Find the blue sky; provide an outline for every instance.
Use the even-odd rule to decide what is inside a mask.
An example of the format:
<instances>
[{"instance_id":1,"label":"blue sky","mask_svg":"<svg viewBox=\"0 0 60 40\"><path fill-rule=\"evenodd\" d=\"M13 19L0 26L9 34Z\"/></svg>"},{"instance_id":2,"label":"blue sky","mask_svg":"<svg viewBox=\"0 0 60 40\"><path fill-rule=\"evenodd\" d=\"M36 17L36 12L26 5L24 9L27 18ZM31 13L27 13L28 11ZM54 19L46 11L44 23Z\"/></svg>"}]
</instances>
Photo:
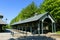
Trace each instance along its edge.
<instances>
[{"instance_id":1,"label":"blue sky","mask_svg":"<svg viewBox=\"0 0 60 40\"><path fill-rule=\"evenodd\" d=\"M37 6L38 6L44 1L42 0L0 0L0 14L4 15L4 16L3 20L5 21L6 17L8 19L7 22L8 23L15 17L17 16L20 11L28 5L33 1L34 1Z\"/></svg>"}]
</instances>

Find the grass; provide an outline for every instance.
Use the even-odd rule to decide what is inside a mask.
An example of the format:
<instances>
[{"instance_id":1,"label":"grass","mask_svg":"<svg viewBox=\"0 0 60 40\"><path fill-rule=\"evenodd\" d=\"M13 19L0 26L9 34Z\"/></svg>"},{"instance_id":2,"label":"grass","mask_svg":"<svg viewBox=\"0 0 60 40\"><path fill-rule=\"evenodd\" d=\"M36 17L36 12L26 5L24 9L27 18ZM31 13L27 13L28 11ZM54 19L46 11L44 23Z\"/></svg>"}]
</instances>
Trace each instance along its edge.
<instances>
[{"instance_id":1,"label":"grass","mask_svg":"<svg viewBox=\"0 0 60 40\"><path fill-rule=\"evenodd\" d=\"M55 32L58 34L60 34L60 31Z\"/></svg>"}]
</instances>

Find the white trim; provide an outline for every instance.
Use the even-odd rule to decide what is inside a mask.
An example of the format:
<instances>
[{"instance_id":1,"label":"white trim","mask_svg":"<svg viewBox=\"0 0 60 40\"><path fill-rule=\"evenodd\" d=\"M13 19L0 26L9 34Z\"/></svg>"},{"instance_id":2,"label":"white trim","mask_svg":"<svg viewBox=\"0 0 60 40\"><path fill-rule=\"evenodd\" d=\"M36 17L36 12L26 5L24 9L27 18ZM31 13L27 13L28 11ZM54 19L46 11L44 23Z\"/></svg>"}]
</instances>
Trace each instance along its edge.
<instances>
[{"instance_id":1,"label":"white trim","mask_svg":"<svg viewBox=\"0 0 60 40\"><path fill-rule=\"evenodd\" d=\"M46 16L42 19L42 22L47 18L51 19L52 22L55 22L50 15Z\"/></svg>"},{"instance_id":2,"label":"white trim","mask_svg":"<svg viewBox=\"0 0 60 40\"><path fill-rule=\"evenodd\" d=\"M48 17L52 20L50 21L55 22L49 14Z\"/></svg>"}]
</instances>

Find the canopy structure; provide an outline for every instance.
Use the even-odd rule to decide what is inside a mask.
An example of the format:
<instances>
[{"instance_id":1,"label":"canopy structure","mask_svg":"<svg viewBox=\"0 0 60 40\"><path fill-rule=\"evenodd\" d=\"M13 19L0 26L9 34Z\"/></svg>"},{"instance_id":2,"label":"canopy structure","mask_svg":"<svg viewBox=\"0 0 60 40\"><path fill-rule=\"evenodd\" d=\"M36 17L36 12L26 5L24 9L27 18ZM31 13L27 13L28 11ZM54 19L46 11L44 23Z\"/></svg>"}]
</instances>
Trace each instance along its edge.
<instances>
[{"instance_id":1,"label":"canopy structure","mask_svg":"<svg viewBox=\"0 0 60 40\"><path fill-rule=\"evenodd\" d=\"M36 21L42 18L42 16L46 15L47 12L39 15L36 15L30 18L23 20L20 21L13 24L12 25L20 24L29 22Z\"/></svg>"},{"instance_id":2,"label":"canopy structure","mask_svg":"<svg viewBox=\"0 0 60 40\"><path fill-rule=\"evenodd\" d=\"M24 20L22 20L18 22L12 24L12 26L13 26L18 29L22 28L23 27L24 28L25 26L27 31L30 27L30 32L33 32L31 33L35 32L34 33L37 32L37 30L39 35L41 33L42 35L45 31L43 30L47 30L51 32L56 32L55 20L52 15L49 14L49 12L45 12L45 13L37 15L34 16ZM33 31L33 30L34 30L35 31Z\"/></svg>"}]
</instances>

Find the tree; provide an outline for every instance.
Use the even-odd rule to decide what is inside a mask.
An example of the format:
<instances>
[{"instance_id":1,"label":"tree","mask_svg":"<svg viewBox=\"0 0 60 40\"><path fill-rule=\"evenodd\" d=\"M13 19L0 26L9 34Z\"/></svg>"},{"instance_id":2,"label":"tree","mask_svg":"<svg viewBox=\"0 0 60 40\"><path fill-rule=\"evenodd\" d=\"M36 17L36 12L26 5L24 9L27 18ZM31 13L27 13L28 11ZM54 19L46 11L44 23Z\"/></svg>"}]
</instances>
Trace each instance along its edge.
<instances>
[{"instance_id":1,"label":"tree","mask_svg":"<svg viewBox=\"0 0 60 40\"><path fill-rule=\"evenodd\" d=\"M41 12L50 12L50 15L51 13L59 24L60 22L60 0L44 0L44 1L40 7L39 10L42 10L39 12L43 13Z\"/></svg>"},{"instance_id":2,"label":"tree","mask_svg":"<svg viewBox=\"0 0 60 40\"><path fill-rule=\"evenodd\" d=\"M11 24L19 21L22 20L26 19L32 16L37 12L38 14L46 12L50 12L51 16L52 14L53 16L56 20L59 25L60 23L60 0L44 0L44 1L39 7L39 8L36 6L34 2L33 2L23 9L22 10L13 20L12 18Z\"/></svg>"},{"instance_id":3,"label":"tree","mask_svg":"<svg viewBox=\"0 0 60 40\"><path fill-rule=\"evenodd\" d=\"M27 6L26 8L22 9L22 11L13 19L12 20L10 24L17 22L21 20L27 19L28 18L34 15L37 11L37 7L33 1L32 3Z\"/></svg>"}]
</instances>

